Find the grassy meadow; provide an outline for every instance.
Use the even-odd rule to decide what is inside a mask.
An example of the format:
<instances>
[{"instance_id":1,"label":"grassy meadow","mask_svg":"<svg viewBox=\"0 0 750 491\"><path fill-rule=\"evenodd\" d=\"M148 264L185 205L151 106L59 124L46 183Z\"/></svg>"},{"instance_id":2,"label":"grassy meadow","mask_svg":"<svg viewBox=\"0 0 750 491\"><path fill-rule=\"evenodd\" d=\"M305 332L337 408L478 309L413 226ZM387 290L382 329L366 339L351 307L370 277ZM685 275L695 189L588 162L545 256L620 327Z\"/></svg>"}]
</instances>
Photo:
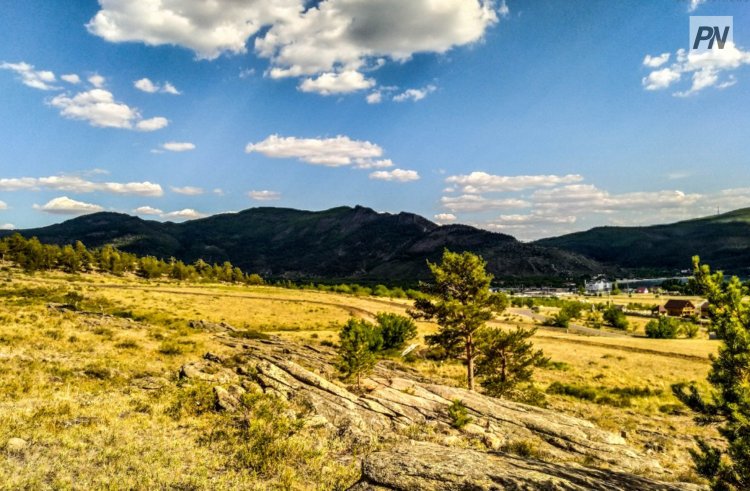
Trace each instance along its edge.
<instances>
[{"instance_id":1,"label":"grassy meadow","mask_svg":"<svg viewBox=\"0 0 750 491\"><path fill-rule=\"evenodd\" d=\"M206 410L202 388L183 386L177 377L181 364L201 358L206 352L222 353L223 347L211 332L190 322L228 323L241 334L259 331L311 344L337 342L339 328L351 316L370 318L377 312L405 313L410 301L261 286L233 286L218 284L186 284L91 274L37 273L31 276L6 267L0 273L0 450L0 489L308 489L342 489L357 480L358 468L347 443L321 438L313 427L295 433L295 438L285 438L285 415L300 408L259 406L261 417L243 425L225 415ZM715 438L709 429L697 427L669 390L673 382L695 381L707 389L708 355L716 350L718 342L705 339L656 340L630 336L612 337L584 336L542 326L511 308L492 322L500 327L539 326L533 343L552 359L548 367L536 370L535 379L551 408L589 420L624 437L630 444L654 456L679 479L692 479L687 451L695 434ZM448 384L462 384L465 369L459 364L414 357L405 361L415 368ZM434 331L436 325L420 322L419 338ZM280 447L262 441L263 435L279 435ZM21 448L5 447L9 439L23 439ZM252 460L252 454L267 457L266 461ZM626 296L617 302L640 301ZM60 306L73 303L77 312Z\"/></svg>"}]
</instances>

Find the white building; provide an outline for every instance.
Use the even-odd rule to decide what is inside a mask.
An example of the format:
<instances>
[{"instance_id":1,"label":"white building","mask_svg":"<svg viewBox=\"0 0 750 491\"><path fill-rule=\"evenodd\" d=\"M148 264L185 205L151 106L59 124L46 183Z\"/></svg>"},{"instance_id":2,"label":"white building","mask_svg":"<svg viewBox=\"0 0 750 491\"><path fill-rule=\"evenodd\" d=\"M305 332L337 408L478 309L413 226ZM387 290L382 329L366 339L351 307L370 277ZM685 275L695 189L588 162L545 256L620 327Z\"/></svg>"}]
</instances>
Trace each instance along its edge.
<instances>
[{"instance_id":1,"label":"white building","mask_svg":"<svg viewBox=\"0 0 750 491\"><path fill-rule=\"evenodd\" d=\"M585 290L587 294L593 294L608 293L612 290L613 282L609 281L604 278L599 278L589 282L585 282Z\"/></svg>"}]
</instances>

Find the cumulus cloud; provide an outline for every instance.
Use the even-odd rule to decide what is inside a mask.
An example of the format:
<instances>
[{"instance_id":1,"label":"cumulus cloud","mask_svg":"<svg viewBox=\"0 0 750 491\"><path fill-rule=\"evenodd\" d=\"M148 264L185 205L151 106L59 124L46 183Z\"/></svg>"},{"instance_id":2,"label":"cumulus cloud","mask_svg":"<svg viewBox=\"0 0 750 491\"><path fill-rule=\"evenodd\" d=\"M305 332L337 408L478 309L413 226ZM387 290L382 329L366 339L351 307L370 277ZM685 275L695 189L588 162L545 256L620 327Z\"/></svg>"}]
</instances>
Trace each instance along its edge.
<instances>
[{"instance_id":1,"label":"cumulus cloud","mask_svg":"<svg viewBox=\"0 0 750 491\"><path fill-rule=\"evenodd\" d=\"M0 224L0 230L15 230L16 226L15 228L14 224L8 223L3 223L5 224Z\"/></svg>"},{"instance_id":2,"label":"cumulus cloud","mask_svg":"<svg viewBox=\"0 0 750 491\"><path fill-rule=\"evenodd\" d=\"M47 91L60 89L53 84L56 82L56 77L53 72L45 70L35 70L33 65L24 62L14 63L3 62L0 66L0 69L10 70L16 73L23 84L29 87Z\"/></svg>"},{"instance_id":3,"label":"cumulus cloud","mask_svg":"<svg viewBox=\"0 0 750 491\"><path fill-rule=\"evenodd\" d=\"M281 193L274 191L264 190L256 191L254 190L247 193L248 197L253 200L258 201L272 201L281 199Z\"/></svg>"},{"instance_id":4,"label":"cumulus cloud","mask_svg":"<svg viewBox=\"0 0 750 491\"><path fill-rule=\"evenodd\" d=\"M307 163L333 167L346 166L375 159L382 156L384 150L379 146L368 141L353 140L346 136L339 136L332 138L307 138L283 137L276 135L271 135L261 142L248 144L245 149L246 153L256 152L272 158L294 158Z\"/></svg>"},{"instance_id":5,"label":"cumulus cloud","mask_svg":"<svg viewBox=\"0 0 750 491\"><path fill-rule=\"evenodd\" d=\"M173 186L169 188L174 192L178 194L193 196L196 195L200 195L204 193L203 189L199 187L188 186L180 187L175 187Z\"/></svg>"},{"instance_id":6,"label":"cumulus cloud","mask_svg":"<svg viewBox=\"0 0 750 491\"><path fill-rule=\"evenodd\" d=\"M390 171L376 171L369 174L369 178L375 180L406 182L415 181L420 179L418 172L413 170L405 170L396 168Z\"/></svg>"},{"instance_id":7,"label":"cumulus cloud","mask_svg":"<svg viewBox=\"0 0 750 491\"><path fill-rule=\"evenodd\" d=\"M81 81L80 77L76 74L65 74L60 76L60 78L64 81L75 85L80 83Z\"/></svg>"},{"instance_id":8,"label":"cumulus cloud","mask_svg":"<svg viewBox=\"0 0 750 491\"><path fill-rule=\"evenodd\" d=\"M196 147L193 143L187 142L167 142L161 145L162 149L173 152L182 152L194 150Z\"/></svg>"},{"instance_id":9,"label":"cumulus cloud","mask_svg":"<svg viewBox=\"0 0 750 491\"><path fill-rule=\"evenodd\" d=\"M510 176L494 175L483 172L473 172L467 175L456 175L447 177L445 181L449 184L458 186L462 192L467 193L500 192L519 191L532 188L547 187L563 184L578 182L582 181L583 177L577 174L559 175L532 175Z\"/></svg>"},{"instance_id":10,"label":"cumulus cloud","mask_svg":"<svg viewBox=\"0 0 750 491\"><path fill-rule=\"evenodd\" d=\"M143 78L134 82L134 87L144 92L149 93L158 93L156 92L166 93L174 95L179 95L182 93L176 89L170 82L166 82L162 85L153 82L147 78Z\"/></svg>"},{"instance_id":11,"label":"cumulus cloud","mask_svg":"<svg viewBox=\"0 0 750 491\"><path fill-rule=\"evenodd\" d=\"M136 130L146 132L155 131L163 128L168 126L169 122L167 118L161 117L153 117L155 118L145 119L141 120L136 123L135 128Z\"/></svg>"},{"instance_id":12,"label":"cumulus cloud","mask_svg":"<svg viewBox=\"0 0 750 491\"><path fill-rule=\"evenodd\" d=\"M642 63L646 66L654 68L658 68L669 60L671 53L667 52L657 56L646 55Z\"/></svg>"},{"instance_id":13,"label":"cumulus cloud","mask_svg":"<svg viewBox=\"0 0 750 491\"><path fill-rule=\"evenodd\" d=\"M409 89L394 96L393 99L396 102L402 102L409 101L416 102L421 100L431 93L438 89L433 85L429 85L425 87L418 89Z\"/></svg>"},{"instance_id":14,"label":"cumulus cloud","mask_svg":"<svg viewBox=\"0 0 750 491\"><path fill-rule=\"evenodd\" d=\"M178 45L193 50L200 59L214 59L223 53L236 54L246 53L248 40L255 35L254 48L258 55L271 61L267 73L271 78L302 77L299 89L324 94L344 93L371 88L375 83L362 75L364 71L382 66L386 59L405 62L415 53L443 53L455 47L480 41L487 30L509 11L504 1L499 5L493 0L412 0L405 2L398 0L325 0L312 4L303 0L250 1L218 0L209 3L198 0L100 0L101 10L86 24L89 31L111 42L140 41L150 45Z\"/></svg>"},{"instance_id":15,"label":"cumulus cloud","mask_svg":"<svg viewBox=\"0 0 750 491\"><path fill-rule=\"evenodd\" d=\"M66 196L62 196L51 200L42 206L34 205L34 208L41 211L52 214L73 215L80 215L93 213L103 211L102 207L98 205L78 201L71 199Z\"/></svg>"},{"instance_id":16,"label":"cumulus cloud","mask_svg":"<svg viewBox=\"0 0 750 491\"><path fill-rule=\"evenodd\" d=\"M435 214L434 217L435 220L440 223L450 223L456 221L457 219L456 215L455 215L451 213L441 213L439 214Z\"/></svg>"},{"instance_id":17,"label":"cumulus cloud","mask_svg":"<svg viewBox=\"0 0 750 491\"><path fill-rule=\"evenodd\" d=\"M133 213L140 215L149 215L147 216L156 215L160 215L164 212L160 209L149 206L142 206L133 210Z\"/></svg>"},{"instance_id":18,"label":"cumulus cloud","mask_svg":"<svg viewBox=\"0 0 750 491\"><path fill-rule=\"evenodd\" d=\"M366 96L366 100L368 104L378 104L382 102L382 92L378 91L376 91L371 93Z\"/></svg>"},{"instance_id":19,"label":"cumulus cloud","mask_svg":"<svg viewBox=\"0 0 750 491\"><path fill-rule=\"evenodd\" d=\"M95 182L72 175L59 175L35 178L30 177L12 178L0 178L0 191L40 190L45 189L77 193L104 192L115 194L147 196L163 196L163 188L159 185L148 181L120 183L116 182Z\"/></svg>"},{"instance_id":20,"label":"cumulus cloud","mask_svg":"<svg viewBox=\"0 0 750 491\"><path fill-rule=\"evenodd\" d=\"M315 78L305 78L299 86L299 89L304 92L315 92L324 95L329 95L344 94L371 88L375 85L374 79L367 79L362 73L352 70L348 70L340 73L330 72L324 73Z\"/></svg>"},{"instance_id":21,"label":"cumulus cloud","mask_svg":"<svg viewBox=\"0 0 750 491\"><path fill-rule=\"evenodd\" d=\"M168 123L167 118L160 117L148 119L143 119L137 109L131 107L124 103L116 101L112 93L103 89L98 88L79 93L73 96L66 94L59 95L50 100L49 104L59 109L62 116L71 119L87 121L91 126L126 129L134 129L142 131L151 131L165 127Z\"/></svg>"},{"instance_id":22,"label":"cumulus cloud","mask_svg":"<svg viewBox=\"0 0 750 491\"><path fill-rule=\"evenodd\" d=\"M672 86L682 80L684 75L689 76L691 81L689 88L674 92L673 95L683 97L695 94L709 87L723 89L736 84L736 78L731 72L745 65L750 64L750 52L738 48L733 42L727 41L723 49L715 49L698 52L692 50L688 51L681 49L676 52L675 62L666 67L652 71L642 79L642 84L645 89L651 91L662 90ZM645 60L657 60L664 56L663 54L658 57L651 57L647 55L643 63L650 67L657 67L663 65L647 64Z\"/></svg>"},{"instance_id":23,"label":"cumulus cloud","mask_svg":"<svg viewBox=\"0 0 750 491\"><path fill-rule=\"evenodd\" d=\"M95 87L96 88L102 88L105 84L106 81L104 77L98 74L94 74L88 78L89 83Z\"/></svg>"},{"instance_id":24,"label":"cumulus cloud","mask_svg":"<svg viewBox=\"0 0 750 491\"><path fill-rule=\"evenodd\" d=\"M206 217L208 215L189 208L180 210L161 214L161 217L171 220L188 220L202 218Z\"/></svg>"},{"instance_id":25,"label":"cumulus cloud","mask_svg":"<svg viewBox=\"0 0 750 491\"><path fill-rule=\"evenodd\" d=\"M575 184L547 190L547 189L538 190L533 193L531 199L537 209L562 210L569 212L607 213L626 210L653 209L688 206L694 204L703 197L699 194L689 194L676 190L669 190L650 192L634 192L618 194L611 194L590 184Z\"/></svg>"},{"instance_id":26,"label":"cumulus cloud","mask_svg":"<svg viewBox=\"0 0 750 491\"><path fill-rule=\"evenodd\" d=\"M527 215L519 214L500 215L489 223L489 227L498 229L506 228L526 228L531 225L548 224L572 224L576 222L577 218L573 215L554 216L550 215L545 215L537 213L525 214Z\"/></svg>"},{"instance_id":27,"label":"cumulus cloud","mask_svg":"<svg viewBox=\"0 0 750 491\"><path fill-rule=\"evenodd\" d=\"M6 210L7 208L7 204L3 201L0 200L0 210Z\"/></svg>"},{"instance_id":28,"label":"cumulus cloud","mask_svg":"<svg viewBox=\"0 0 750 491\"><path fill-rule=\"evenodd\" d=\"M525 208L531 206L529 202L524 200L515 198L499 199L490 199L482 196L471 194L457 196L443 196L440 201L443 207L453 212L480 212L501 209L510 209Z\"/></svg>"}]
</instances>

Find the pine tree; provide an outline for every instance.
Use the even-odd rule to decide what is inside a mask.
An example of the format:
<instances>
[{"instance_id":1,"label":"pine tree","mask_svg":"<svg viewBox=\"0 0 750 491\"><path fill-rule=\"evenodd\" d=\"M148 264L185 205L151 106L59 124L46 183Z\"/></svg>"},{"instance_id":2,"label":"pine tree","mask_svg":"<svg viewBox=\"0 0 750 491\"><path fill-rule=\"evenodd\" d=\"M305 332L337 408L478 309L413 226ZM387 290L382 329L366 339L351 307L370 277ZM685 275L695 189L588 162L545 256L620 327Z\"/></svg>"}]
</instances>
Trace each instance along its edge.
<instances>
[{"instance_id":1,"label":"pine tree","mask_svg":"<svg viewBox=\"0 0 750 491\"><path fill-rule=\"evenodd\" d=\"M350 319L344 326L339 334L340 341L338 350L339 356L338 368L346 378L356 378L357 388L361 388L361 377L371 371L375 364L375 352L379 347L380 342L375 326L363 320L355 319Z\"/></svg>"},{"instance_id":2,"label":"pine tree","mask_svg":"<svg viewBox=\"0 0 750 491\"><path fill-rule=\"evenodd\" d=\"M535 334L536 329L530 329L526 330L519 327L511 331L505 331L501 329L487 329L480 333L478 341L479 351L477 366L477 374L483 377L481 384L489 395L500 397L511 392L520 384L530 382L532 377L534 368L545 365L549 360L541 350L534 350L529 338Z\"/></svg>"},{"instance_id":3,"label":"pine tree","mask_svg":"<svg viewBox=\"0 0 750 491\"><path fill-rule=\"evenodd\" d=\"M499 313L507 307L507 298L503 295L493 294L489 289L492 278L486 271L486 262L480 257L469 252L455 253L445 250L443 254L441 264L427 263L434 277L434 285L425 285L425 290L434 297L417 298L410 313L415 319L436 320L440 328L436 335L426 337L429 344L441 346L451 355L455 355L459 347L463 352L467 368L467 385L470 390L474 390L474 361L476 354L476 337L495 312Z\"/></svg>"},{"instance_id":4,"label":"pine tree","mask_svg":"<svg viewBox=\"0 0 750 491\"><path fill-rule=\"evenodd\" d=\"M693 259L695 283L710 304L710 317L712 325L722 342L717 356L711 355L712 366L707 380L714 387L708 398L700 393L695 385L675 384L672 389L676 397L696 413L696 422L701 425L716 425L720 434L726 441L726 448L716 447L701 439L697 439L698 449L691 452L698 473L708 479L714 491L737 491L750 489L750 384L750 307L742 300L749 292L736 276L725 282L722 272L712 273L708 265L701 265L697 255Z\"/></svg>"}]
</instances>

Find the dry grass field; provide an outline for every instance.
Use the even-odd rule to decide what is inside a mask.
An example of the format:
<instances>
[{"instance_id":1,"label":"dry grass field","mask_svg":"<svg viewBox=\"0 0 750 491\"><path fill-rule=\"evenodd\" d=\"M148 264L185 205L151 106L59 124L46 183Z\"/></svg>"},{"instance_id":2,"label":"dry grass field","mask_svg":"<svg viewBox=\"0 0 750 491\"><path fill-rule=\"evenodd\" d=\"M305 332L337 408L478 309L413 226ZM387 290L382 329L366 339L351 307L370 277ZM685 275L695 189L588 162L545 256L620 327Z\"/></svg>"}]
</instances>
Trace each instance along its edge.
<instances>
[{"instance_id":1,"label":"dry grass field","mask_svg":"<svg viewBox=\"0 0 750 491\"><path fill-rule=\"evenodd\" d=\"M330 458L346 454L351 448L315 437L315 429L304 430L296 440L287 442L272 465L258 463L248 466L237 450L253 443L258 434L239 433L226 416L202 410L199 395L180 385L177 376L181 364L222 349L211 333L190 321L225 322L244 332L261 331L314 344L336 342L338 329L351 315L368 318L381 311L404 313L409 301L276 288L215 285L187 285L108 276L50 273L28 276L6 268L0 272L0 450L11 438L23 439L22 448L5 450L0 459L0 489L241 489L254 488L303 489L316 482L319 489L339 489L356 480L358 470L352 460ZM697 427L669 391L672 383L696 380L704 389L710 354L716 350L718 342L705 339L657 340L628 336L604 337L567 334L564 330L540 327L533 341L553 360L549 367L536 370L535 381L541 390L558 387L546 396L548 407L587 419L618 434L656 458L678 478L692 479L687 451L695 434L713 438L711 430ZM462 365L415 358L406 363L449 384L460 384L464 373ZM508 312L493 324L507 327L539 325L532 319ZM420 337L435 330L434 324L419 323ZM268 415L276 415L296 408L268 408ZM77 303L78 311L67 310L58 304ZM281 425L271 418L263 424Z\"/></svg>"}]
</instances>

